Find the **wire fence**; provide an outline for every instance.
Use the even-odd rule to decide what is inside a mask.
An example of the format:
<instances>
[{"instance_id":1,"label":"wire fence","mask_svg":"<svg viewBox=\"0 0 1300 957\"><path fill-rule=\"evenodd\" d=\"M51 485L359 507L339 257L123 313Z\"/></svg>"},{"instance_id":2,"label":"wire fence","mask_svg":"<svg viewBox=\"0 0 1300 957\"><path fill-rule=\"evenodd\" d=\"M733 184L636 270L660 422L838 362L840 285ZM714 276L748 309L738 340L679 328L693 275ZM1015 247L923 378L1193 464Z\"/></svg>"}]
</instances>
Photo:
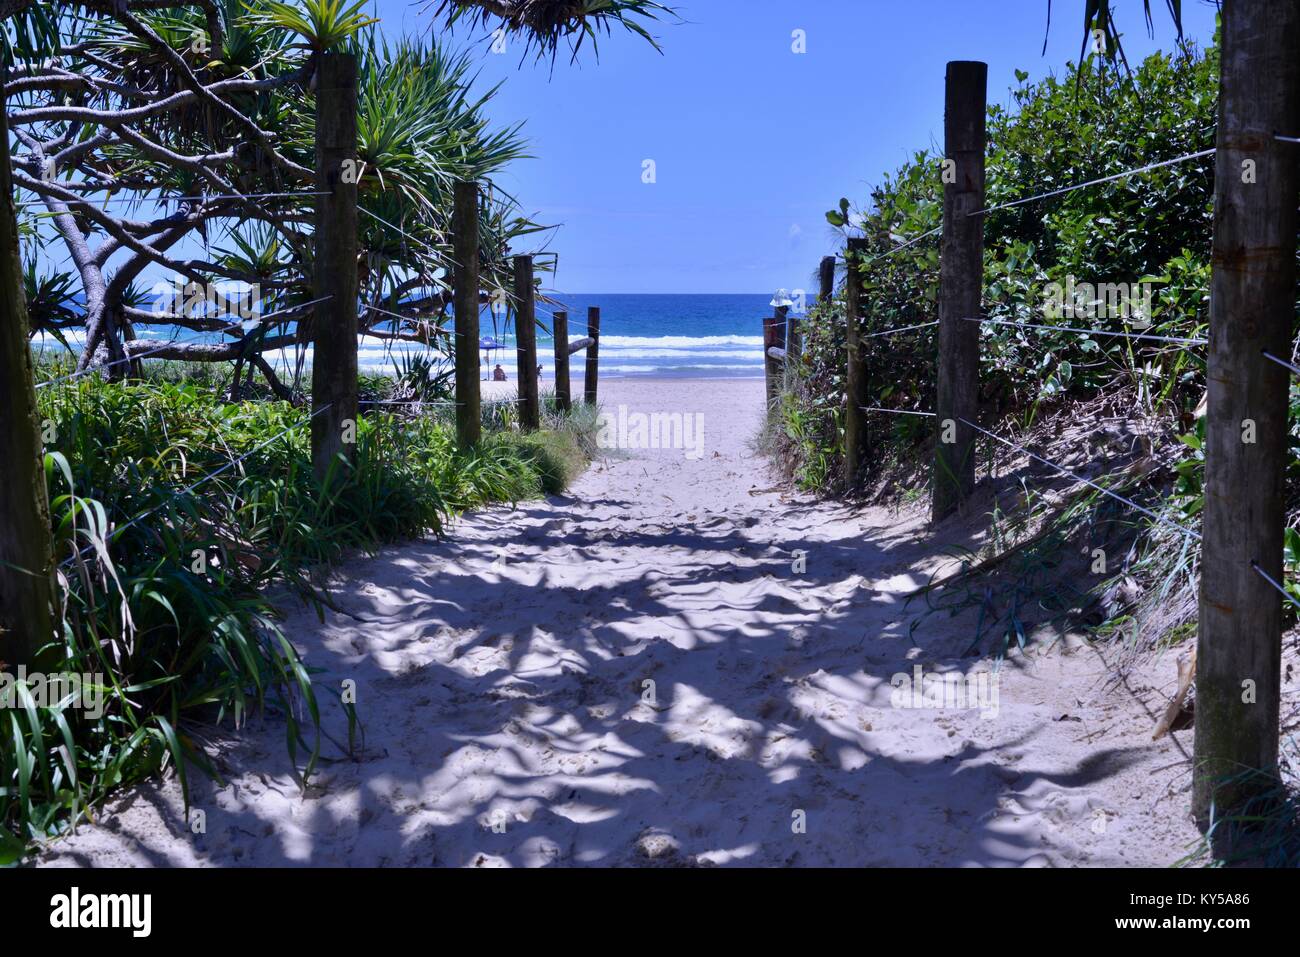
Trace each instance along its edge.
<instances>
[{"instance_id":1,"label":"wire fence","mask_svg":"<svg viewBox=\"0 0 1300 957\"><path fill-rule=\"evenodd\" d=\"M1200 345L1209 344L1207 339L1165 336L1156 334L1134 333L1105 329L1046 324L1039 324L1017 321L996 319L984 317L961 317L962 321L1018 327L1057 332L1067 332L1091 335L1116 337L1126 339L1160 341L1179 344Z\"/></svg>"},{"instance_id":2,"label":"wire fence","mask_svg":"<svg viewBox=\"0 0 1300 957\"><path fill-rule=\"evenodd\" d=\"M1030 450L1023 445L995 433L964 416L954 418L990 441L1015 451L1069 479L1089 487L1152 521L1172 529L1181 535L1200 541L1201 533L1139 503L1133 499ZM1071 185L985 206L965 215L976 216L1020 206L1185 163L1201 160L1214 155L1217 149L1211 148L1145 164ZM961 321L1043 331L1201 347L1210 344L1207 338L1162 335L1155 333L1072 325L1041 323L973 316L959 317ZM865 265L895 254L941 232L941 226L904 241L881 253L865 258L855 257L860 265ZM859 404L857 408L863 413L937 419L936 412ZM941 322L933 320L857 334L859 339L891 336L936 327ZM1265 357L1300 376L1300 367L1266 351ZM1300 603L1256 565L1256 570L1298 607ZM1276 138L1290 142L1300 142L1300 138L1280 136Z\"/></svg>"},{"instance_id":3,"label":"wire fence","mask_svg":"<svg viewBox=\"0 0 1300 957\"><path fill-rule=\"evenodd\" d=\"M985 215L994 212L1065 194L1094 186L1124 179L1150 171L1210 156L1217 152L1214 147L1168 159L1069 186L1043 192L1026 197L972 211L967 216Z\"/></svg>"}]
</instances>

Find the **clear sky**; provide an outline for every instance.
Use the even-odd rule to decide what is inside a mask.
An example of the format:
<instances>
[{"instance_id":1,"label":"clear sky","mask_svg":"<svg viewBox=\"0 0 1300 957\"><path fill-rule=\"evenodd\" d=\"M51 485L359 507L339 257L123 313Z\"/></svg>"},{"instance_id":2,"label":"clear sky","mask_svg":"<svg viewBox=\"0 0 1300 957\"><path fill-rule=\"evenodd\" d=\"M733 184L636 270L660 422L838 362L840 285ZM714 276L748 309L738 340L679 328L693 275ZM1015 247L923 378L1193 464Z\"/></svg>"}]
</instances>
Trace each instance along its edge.
<instances>
[{"instance_id":1,"label":"clear sky","mask_svg":"<svg viewBox=\"0 0 1300 957\"><path fill-rule=\"evenodd\" d=\"M482 63L480 83L507 81L489 114L503 125L523 121L536 158L517 163L501 180L541 222L563 224L549 245L561 256L556 286L566 292L757 292L808 286L818 260L834 243L824 215L843 195L863 202L868 186L919 148L942 142L943 75L947 60L974 59L989 63L989 100L1006 103L1017 67L1039 78L1077 58L1082 37L1083 0L1055 0L1046 56L1042 55L1048 0L671 0L683 19L656 27L663 56L638 37L620 32L602 40L599 62L585 49L577 65L520 63L521 48L493 55L485 38L460 30L452 40L473 50ZM1140 0L1115 0L1129 61L1174 45L1175 31L1162 0L1155 0L1155 39L1148 38ZM429 31L426 0L374 0L374 10L388 33ZM1187 36L1204 44L1213 38L1215 6L1202 0L1183 3ZM655 161L656 183L643 184L643 161ZM806 35L806 53L793 52L795 30Z\"/></svg>"}]
</instances>

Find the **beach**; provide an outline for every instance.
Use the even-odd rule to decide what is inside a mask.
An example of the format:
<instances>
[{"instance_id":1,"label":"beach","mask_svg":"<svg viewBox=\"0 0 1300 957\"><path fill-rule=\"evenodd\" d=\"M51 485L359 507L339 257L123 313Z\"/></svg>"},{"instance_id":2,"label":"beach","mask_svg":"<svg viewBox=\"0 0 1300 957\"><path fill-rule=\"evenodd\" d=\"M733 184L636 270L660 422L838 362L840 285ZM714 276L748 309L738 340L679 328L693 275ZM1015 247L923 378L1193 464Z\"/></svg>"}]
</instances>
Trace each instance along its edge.
<instances>
[{"instance_id":1,"label":"beach","mask_svg":"<svg viewBox=\"0 0 1300 957\"><path fill-rule=\"evenodd\" d=\"M443 541L417 541L355 558L332 572L328 589L337 611L285 605L283 628L313 670L327 731L319 771L303 789L291 773L282 716L270 710L237 733L209 729L202 740L223 778L220 784L190 768L191 810L188 820L176 774L117 796L89 823L43 849L39 862L54 866L433 865L462 867L566 865L1169 866L1198 836L1186 813L1191 730L1151 741L1151 726L1175 685L1171 656L1141 664L1118 688L1109 680L1111 647L1074 637L993 662L964 656L976 611L923 617L924 603L905 596L952 566L920 506L864 507L821 501L781 488L752 444L763 415L763 379L611 378L599 384L612 435L636 436L638 423L658 422L682 447L610 449L563 495L463 516ZM350 757L339 694L354 690L365 743ZM484 383L485 399L514 393L512 383ZM960 703L931 691L967 689Z\"/></svg>"}]
</instances>

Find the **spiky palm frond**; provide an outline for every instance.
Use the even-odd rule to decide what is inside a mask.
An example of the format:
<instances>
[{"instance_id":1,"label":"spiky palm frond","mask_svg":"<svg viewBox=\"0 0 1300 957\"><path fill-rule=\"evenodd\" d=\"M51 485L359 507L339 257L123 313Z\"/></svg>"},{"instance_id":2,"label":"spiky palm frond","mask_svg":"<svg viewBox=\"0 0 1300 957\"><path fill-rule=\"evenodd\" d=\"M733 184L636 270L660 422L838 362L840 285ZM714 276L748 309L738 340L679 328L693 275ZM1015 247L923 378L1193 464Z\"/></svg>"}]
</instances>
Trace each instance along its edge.
<instances>
[{"instance_id":1,"label":"spiky palm frond","mask_svg":"<svg viewBox=\"0 0 1300 957\"><path fill-rule=\"evenodd\" d=\"M297 0L296 4L276 0L254 0L245 4L258 23L264 26L284 30L300 37L308 48L317 53L339 47L366 28L378 21L363 12L370 0L354 0L350 4L345 0Z\"/></svg>"},{"instance_id":2,"label":"spiky palm frond","mask_svg":"<svg viewBox=\"0 0 1300 957\"><path fill-rule=\"evenodd\" d=\"M590 40L594 53L598 56L598 36L611 34L616 26L640 36L660 51L658 42L647 29L646 22L656 22L663 16L676 16L673 9L654 0L430 0L429 9L450 29L461 23L473 29L497 24L504 33L524 37L524 57L534 49L539 60L549 57L554 61L563 42L568 42L572 60L576 59L584 42Z\"/></svg>"},{"instance_id":3,"label":"spiky palm frond","mask_svg":"<svg viewBox=\"0 0 1300 957\"><path fill-rule=\"evenodd\" d=\"M1094 43L1095 52L1113 60L1117 59L1127 65L1119 31L1114 18L1115 0L1085 0L1084 11L1083 37L1080 50L1080 66L1084 62L1090 42ZM1163 0L1175 27L1178 40L1182 42L1184 36L1182 12L1182 0ZM1148 34L1154 34L1154 12L1155 0L1143 0L1143 8ZM1053 6L1053 0L1047 0L1047 31L1050 32ZM1045 54L1047 39L1045 35L1044 48Z\"/></svg>"},{"instance_id":4,"label":"spiky palm frond","mask_svg":"<svg viewBox=\"0 0 1300 957\"><path fill-rule=\"evenodd\" d=\"M42 62L55 54L60 46L60 30L58 16L52 4L36 4L13 14L0 23L0 62L7 69L18 63L28 64Z\"/></svg>"}]
</instances>

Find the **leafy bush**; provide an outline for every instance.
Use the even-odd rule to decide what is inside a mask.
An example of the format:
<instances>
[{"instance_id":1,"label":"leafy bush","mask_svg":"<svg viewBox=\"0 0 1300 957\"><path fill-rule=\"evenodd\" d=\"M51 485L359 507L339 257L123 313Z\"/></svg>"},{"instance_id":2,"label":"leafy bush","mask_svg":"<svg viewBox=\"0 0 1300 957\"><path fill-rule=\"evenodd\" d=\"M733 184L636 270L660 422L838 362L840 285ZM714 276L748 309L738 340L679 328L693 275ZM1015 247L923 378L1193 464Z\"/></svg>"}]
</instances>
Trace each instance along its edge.
<instances>
[{"instance_id":1,"label":"leafy bush","mask_svg":"<svg viewBox=\"0 0 1300 957\"><path fill-rule=\"evenodd\" d=\"M1208 300L1213 162L1208 157L989 213L985 227L984 316L995 320L1126 329L1117 319L1077 322L1044 318L1044 293L1050 283L1156 281L1155 310L1143 332L1185 338L1203 338ZM992 206L1205 149L1214 144L1218 51L1184 55L1152 55L1129 77L1076 71L1030 84L1023 72L1009 108L995 105L988 109L987 204ZM1204 386L1204 354L1198 347L989 324L982 325L980 382L987 422L1012 414L1025 427L1047 407L1109 391L1136 389L1145 409L1187 426ZM935 320L939 270L938 237L929 237L893 253L899 244L939 228L942 214L941 157L923 149L873 190L865 212L844 199L827 219L867 237L869 250L860 268L867 331L876 332ZM843 304L820 304L811 314L794 397L783 410L785 453L794 457L796 475L806 488L829 488L842 484L842 413L846 357ZM865 339L870 406L929 411L934 387L934 327ZM873 435L893 456L914 454L932 430L921 418L884 416L871 419Z\"/></svg>"}]
</instances>

